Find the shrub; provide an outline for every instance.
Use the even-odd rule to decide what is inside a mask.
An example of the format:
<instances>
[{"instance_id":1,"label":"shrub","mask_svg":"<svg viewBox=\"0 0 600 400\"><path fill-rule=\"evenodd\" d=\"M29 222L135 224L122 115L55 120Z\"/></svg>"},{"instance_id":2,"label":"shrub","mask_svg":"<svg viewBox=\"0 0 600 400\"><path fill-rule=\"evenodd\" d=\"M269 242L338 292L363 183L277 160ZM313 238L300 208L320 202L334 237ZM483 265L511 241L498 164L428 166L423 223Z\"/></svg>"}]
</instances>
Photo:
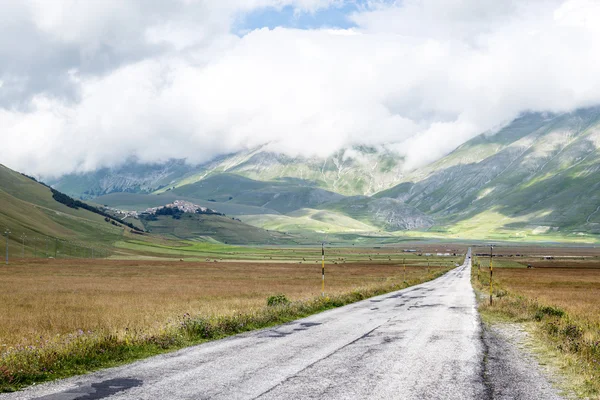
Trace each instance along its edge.
<instances>
[{"instance_id":1,"label":"shrub","mask_svg":"<svg viewBox=\"0 0 600 400\"><path fill-rule=\"evenodd\" d=\"M541 321L544 317L545 316L551 316L558 317L560 318L564 316L565 312L561 309L557 307L547 306L543 306L538 309L535 315L535 319L539 321Z\"/></svg>"},{"instance_id":2,"label":"shrub","mask_svg":"<svg viewBox=\"0 0 600 400\"><path fill-rule=\"evenodd\" d=\"M290 303L290 302L284 294L277 294L279 295L274 295L267 298L267 305L270 306L277 306L286 305Z\"/></svg>"}]
</instances>

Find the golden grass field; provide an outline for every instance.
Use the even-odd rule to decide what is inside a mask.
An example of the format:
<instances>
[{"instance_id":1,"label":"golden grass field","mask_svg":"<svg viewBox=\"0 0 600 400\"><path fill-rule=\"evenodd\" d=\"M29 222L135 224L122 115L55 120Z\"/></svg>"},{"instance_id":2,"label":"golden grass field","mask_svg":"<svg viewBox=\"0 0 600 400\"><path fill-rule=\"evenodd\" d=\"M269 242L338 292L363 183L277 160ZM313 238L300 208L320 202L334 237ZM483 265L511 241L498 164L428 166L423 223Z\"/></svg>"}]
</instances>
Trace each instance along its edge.
<instances>
[{"instance_id":1,"label":"golden grass field","mask_svg":"<svg viewBox=\"0 0 600 400\"><path fill-rule=\"evenodd\" d=\"M527 253L522 257L507 258L507 254L515 254L515 248L501 249L498 253L504 256L500 258L494 258L494 279L505 289L511 292L537 301L541 304L546 304L558 307L568 312L571 316L600 326L600 251L596 249L550 248L552 249L530 248L526 249ZM489 274L489 258L479 257L482 267L482 273ZM553 259L544 259L545 255L553 256ZM533 268L526 268L529 264Z\"/></svg>"},{"instance_id":2,"label":"golden grass field","mask_svg":"<svg viewBox=\"0 0 600 400\"><path fill-rule=\"evenodd\" d=\"M484 294L480 309L486 317L494 318L499 316L508 317L510 321L534 323L533 334L547 346L545 351L566 377L565 383L568 388L584 398L600 398L600 261L597 249L587 249L575 255L557 251L551 252L553 259L539 255L549 253L536 251L536 256L528 255L519 258L503 256L494 259L494 274L495 289L494 304L490 306L487 299L487 292L489 280L489 258L479 257L475 261L482 263L480 282L475 285ZM477 270L475 269L474 278L477 282Z\"/></svg>"},{"instance_id":3,"label":"golden grass field","mask_svg":"<svg viewBox=\"0 0 600 400\"><path fill-rule=\"evenodd\" d=\"M321 264L241 262L118 261L114 260L44 260L25 259L0 268L0 352L12 346L33 343L41 337L45 339L82 330L86 331L121 332L126 329L151 333L158 331L166 325L175 323L186 313L195 316L225 315L265 307L267 296L283 293L291 300L313 298L321 293ZM402 282L404 274L401 262L367 262L326 265L326 294L334 294L349 291L357 287L393 282ZM407 279L421 278L427 274L427 266L409 266L407 268Z\"/></svg>"},{"instance_id":4,"label":"golden grass field","mask_svg":"<svg viewBox=\"0 0 600 400\"><path fill-rule=\"evenodd\" d=\"M600 327L600 262L567 262L558 260L551 262L541 262L531 261L532 269L502 268L495 269L494 273L503 286L515 293L523 295L536 300L543 304L550 304L561 308L569 313L572 317L581 318L596 324Z\"/></svg>"}]
</instances>

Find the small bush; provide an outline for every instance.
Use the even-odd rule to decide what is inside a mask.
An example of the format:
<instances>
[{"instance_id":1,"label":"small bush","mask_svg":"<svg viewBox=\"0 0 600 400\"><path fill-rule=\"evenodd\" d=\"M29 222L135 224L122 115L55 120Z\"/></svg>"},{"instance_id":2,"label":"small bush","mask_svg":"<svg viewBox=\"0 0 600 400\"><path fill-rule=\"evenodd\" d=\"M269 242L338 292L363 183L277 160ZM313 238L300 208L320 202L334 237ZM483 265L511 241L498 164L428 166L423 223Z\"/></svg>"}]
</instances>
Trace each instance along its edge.
<instances>
[{"instance_id":1,"label":"small bush","mask_svg":"<svg viewBox=\"0 0 600 400\"><path fill-rule=\"evenodd\" d=\"M280 295L275 295L268 297L267 301L267 305L270 306L277 306L286 305L290 303L290 302L284 294L278 294Z\"/></svg>"},{"instance_id":2,"label":"small bush","mask_svg":"<svg viewBox=\"0 0 600 400\"><path fill-rule=\"evenodd\" d=\"M556 307L548 306L543 306L538 309L534 317L537 321L541 321L544 317L544 316L563 317L565 313L562 309Z\"/></svg>"}]
</instances>

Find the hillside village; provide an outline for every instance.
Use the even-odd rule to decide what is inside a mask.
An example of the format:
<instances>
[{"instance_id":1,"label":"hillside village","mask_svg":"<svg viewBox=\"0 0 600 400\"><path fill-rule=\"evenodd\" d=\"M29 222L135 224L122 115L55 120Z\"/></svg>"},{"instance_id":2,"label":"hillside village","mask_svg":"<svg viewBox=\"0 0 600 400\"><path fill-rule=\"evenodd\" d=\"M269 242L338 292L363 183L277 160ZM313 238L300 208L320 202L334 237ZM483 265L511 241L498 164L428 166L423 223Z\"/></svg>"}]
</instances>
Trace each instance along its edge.
<instances>
[{"instance_id":1,"label":"hillside village","mask_svg":"<svg viewBox=\"0 0 600 400\"><path fill-rule=\"evenodd\" d=\"M123 219L128 218L133 218L138 219L142 216L155 215L165 209L176 209L181 212L186 213L204 214L225 215L215 210L195 204L191 202L182 200L175 200L174 202L161 206L148 208L143 211L124 210L115 208L107 207L106 209Z\"/></svg>"}]
</instances>

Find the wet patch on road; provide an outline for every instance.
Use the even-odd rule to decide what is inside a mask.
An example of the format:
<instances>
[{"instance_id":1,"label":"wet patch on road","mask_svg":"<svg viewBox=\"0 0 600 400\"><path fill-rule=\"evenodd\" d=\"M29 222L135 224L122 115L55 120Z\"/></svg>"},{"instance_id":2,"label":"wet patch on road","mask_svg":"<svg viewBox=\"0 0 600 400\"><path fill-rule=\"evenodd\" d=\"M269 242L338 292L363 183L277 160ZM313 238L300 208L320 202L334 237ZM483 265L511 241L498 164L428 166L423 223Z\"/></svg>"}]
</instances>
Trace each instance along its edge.
<instances>
[{"instance_id":1,"label":"wet patch on road","mask_svg":"<svg viewBox=\"0 0 600 400\"><path fill-rule=\"evenodd\" d=\"M135 387L141 386L143 382L142 380L129 378L117 378L91 384L90 386L85 386L73 389L60 393L45 396L37 398L36 400L100 400Z\"/></svg>"},{"instance_id":2,"label":"wet patch on road","mask_svg":"<svg viewBox=\"0 0 600 400\"><path fill-rule=\"evenodd\" d=\"M271 330L273 331L269 331L267 335L264 336L266 337L275 338L279 338L288 336L294 333L293 332L284 332L277 330ZM304 329L298 329L300 330L306 330ZM297 329L294 329L295 332Z\"/></svg>"},{"instance_id":3,"label":"wet patch on road","mask_svg":"<svg viewBox=\"0 0 600 400\"><path fill-rule=\"evenodd\" d=\"M462 314L470 314L473 310L473 308L471 307L467 307L461 306L463 307L455 306L451 306L447 308L450 310Z\"/></svg>"},{"instance_id":4,"label":"wet patch on road","mask_svg":"<svg viewBox=\"0 0 600 400\"><path fill-rule=\"evenodd\" d=\"M413 305L408 308L409 310L415 308L430 308L445 307L445 305L444 304L440 304L436 303L434 304L421 304Z\"/></svg>"},{"instance_id":5,"label":"wet patch on road","mask_svg":"<svg viewBox=\"0 0 600 400\"><path fill-rule=\"evenodd\" d=\"M299 324L303 327L304 327L308 328L321 325L321 323L305 322Z\"/></svg>"},{"instance_id":6,"label":"wet patch on road","mask_svg":"<svg viewBox=\"0 0 600 400\"><path fill-rule=\"evenodd\" d=\"M429 337L428 342L429 343L431 343L447 339L443 337L445 336L439 335L433 335Z\"/></svg>"}]
</instances>

